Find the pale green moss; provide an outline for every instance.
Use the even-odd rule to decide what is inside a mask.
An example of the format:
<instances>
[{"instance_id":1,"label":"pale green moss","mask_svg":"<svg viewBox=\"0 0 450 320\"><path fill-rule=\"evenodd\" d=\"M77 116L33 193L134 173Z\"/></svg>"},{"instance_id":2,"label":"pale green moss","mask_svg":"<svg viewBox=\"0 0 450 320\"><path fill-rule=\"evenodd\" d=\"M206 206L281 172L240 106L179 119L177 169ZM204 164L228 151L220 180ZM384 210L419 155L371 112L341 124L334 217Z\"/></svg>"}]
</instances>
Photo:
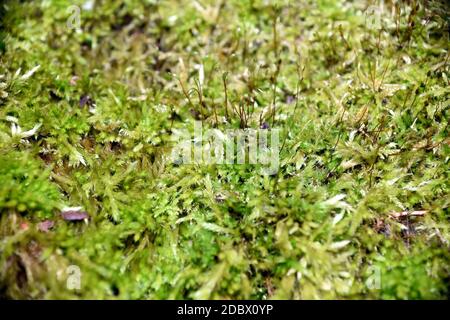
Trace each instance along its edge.
<instances>
[{"instance_id":1,"label":"pale green moss","mask_svg":"<svg viewBox=\"0 0 450 320\"><path fill-rule=\"evenodd\" d=\"M9 1L1 4L0 67L0 296L10 298L107 298L156 299L203 298L269 299L365 298L402 299L444 298L448 295L449 267L449 97L448 8L444 2L392 1L381 16L381 31L366 21L367 5L380 6L377 1L222 1L135 1L127 0L95 1L92 10L82 6L91 1L75 1L81 7L80 32L67 26L74 12L68 9L74 1ZM260 120L282 130L279 173L263 177L254 165L176 165L167 160L173 129L193 128L194 118L202 115L204 126L225 129L244 127L259 128ZM89 223L64 221L59 214L64 206L82 206L90 215ZM66 289L67 266L78 265L82 273L80 291ZM390 213L426 211L425 215L401 219L391 218ZM204 71L202 107L197 93L200 64ZM56 223L47 234L36 227L46 218ZM244 120L232 110L241 106L254 112ZM276 117L262 110L273 103L275 95ZM379 275L379 287L369 284Z\"/></svg>"}]
</instances>

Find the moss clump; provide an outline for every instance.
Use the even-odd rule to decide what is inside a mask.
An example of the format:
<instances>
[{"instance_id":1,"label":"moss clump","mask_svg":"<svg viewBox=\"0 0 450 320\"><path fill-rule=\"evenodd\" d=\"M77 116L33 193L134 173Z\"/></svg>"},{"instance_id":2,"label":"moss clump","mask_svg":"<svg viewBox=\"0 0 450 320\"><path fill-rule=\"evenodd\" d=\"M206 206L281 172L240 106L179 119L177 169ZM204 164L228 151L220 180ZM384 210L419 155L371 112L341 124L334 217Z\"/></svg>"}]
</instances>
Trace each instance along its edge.
<instances>
[{"instance_id":1,"label":"moss clump","mask_svg":"<svg viewBox=\"0 0 450 320\"><path fill-rule=\"evenodd\" d=\"M17 152L13 151L6 154L0 155L0 205L3 210L11 212L20 212L32 219L41 219L52 216L60 201L60 194L56 185L49 181L49 170L43 170L41 161L34 159L25 152Z\"/></svg>"},{"instance_id":2,"label":"moss clump","mask_svg":"<svg viewBox=\"0 0 450 320\"><path fill-rule=\"evenodd\" d=\"M441 1L378 2L368 1L222 1L67 1L21 2L12 0L1 3L0 62L0 296L7 298L176 299L271 299L410 299L447 298L449 267L449 100L448 5ZM175 163L168 159L177 130L193 131L196 119L206 128L280 130L279 170L273 175L260 174L260 165L206 165ZM80 207L90 215L88 221L65 221L59 212L65 207ZM71 264L80 267L80 289L72 290L66 285ZM54 223L52 228L44 231L39 224L48 219Z\"/></svg>"}]
</instances>

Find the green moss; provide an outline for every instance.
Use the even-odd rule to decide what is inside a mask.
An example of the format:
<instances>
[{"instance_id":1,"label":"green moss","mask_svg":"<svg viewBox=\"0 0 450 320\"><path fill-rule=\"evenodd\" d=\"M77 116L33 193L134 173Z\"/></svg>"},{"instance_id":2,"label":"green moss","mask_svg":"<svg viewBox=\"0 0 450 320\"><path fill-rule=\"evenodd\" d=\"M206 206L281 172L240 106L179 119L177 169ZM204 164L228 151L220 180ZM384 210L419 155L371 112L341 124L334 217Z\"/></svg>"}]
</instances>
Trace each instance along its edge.
<instances>
[{"instance_id":1,"label":"green moss","mask_svg":"<svg viewBox=\"0 0 450 320\"><path fill-rule=\"evenodd\" d=\"M0 61L0 296L10 298L103 299L357 299L440 299L448 297L449 265L449 100L448 5L443 1L388 2L379 19L381 29L367 21L367 6L380 7L380 1L316 1L144 1L118 0L74 1L80 8L79 31L67 24L76 22L71 1L20 2L11 0L1 4ZM221 129L258 128L263 124L280 130L279 170L274 176L261 175L258 165L204 165L172 163L169 156L176 130L186 129L192 132L195 120L200 118L204 127ZM90 216L88 223L64 221L59 212L66 206L81 206ZM81 271L81 290L69 290L66 284L69 265L77 265ZM55 224L47 233L39 229L39 223L50 218ZM394 218L392 213L425 211L423 215Z\"/></svg>"},{"instance_id":2,"label":"green moss","mask_svg":"<svg viewBox=\"0 0 450 320\"><path fill-rule=\"evenodd\" d=\"M43 165L40 160L33 159L30 155L25 152L17 152L13 151L0 156L0 207L6 212L19 212L34 220L52 217L54 211L60 204L61 197L58 189L56 185L49 181L49 170L43 170Z\"/></svg>"}]
</instances>

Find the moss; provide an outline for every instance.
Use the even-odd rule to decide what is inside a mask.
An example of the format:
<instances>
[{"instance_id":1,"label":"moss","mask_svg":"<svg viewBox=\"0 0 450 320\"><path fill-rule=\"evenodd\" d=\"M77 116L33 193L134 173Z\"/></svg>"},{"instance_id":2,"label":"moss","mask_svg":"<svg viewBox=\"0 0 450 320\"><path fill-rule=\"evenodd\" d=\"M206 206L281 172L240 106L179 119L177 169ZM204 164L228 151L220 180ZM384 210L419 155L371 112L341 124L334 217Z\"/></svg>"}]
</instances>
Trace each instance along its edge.
<instances>
[{"instance_id":1,"label":"moss","mask_svg":"<svg viewBox=\"0 0 450 320\"><path fill-rule=\"evenodd\" d=\"M0 62L0 296L7 298L111 299L442 299L448 297L449 261L449 100L448 5L443 1L386 2L379 17L381 2L317 1L143 1L121 0L21 2L10 0L1 4ZM193 132L196 119L206 128L280 130L279 170L273 175L260 174L261 165L208 165L173 163L169 158L176 130ZM63 220L61 209L80 206L89 214L88 223ZM71 290L66 283L70 265L81 268L80 290ZM47 219L55 223L46 233L38 225Z\"/></svg>"},{"instance_id":2,"label":"moss","mask_svg":"<svg viewBox=\"0 0 450 320\"><path fill-rule=\"evenodd\" d=\"M40 219L52 217L54 209L59 205L61 200L61 196L56 185L49 181L49 170L44 170L41 161L34 159L25 152L18 152L13 151L0 156L0 178L1 182L0 191L0 206L7 212L19 212L25 215L30 219Z\"/></svg>"}]
</instances>

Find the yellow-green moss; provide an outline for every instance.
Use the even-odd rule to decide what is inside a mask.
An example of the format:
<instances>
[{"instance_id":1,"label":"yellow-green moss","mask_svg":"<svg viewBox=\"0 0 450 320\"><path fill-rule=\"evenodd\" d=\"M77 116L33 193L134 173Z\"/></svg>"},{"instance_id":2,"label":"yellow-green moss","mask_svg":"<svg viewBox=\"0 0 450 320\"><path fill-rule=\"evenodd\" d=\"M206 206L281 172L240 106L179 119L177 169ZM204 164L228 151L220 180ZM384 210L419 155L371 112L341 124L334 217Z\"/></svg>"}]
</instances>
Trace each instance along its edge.
<instances>
[{"instance_id":1,"label":"yellow-green moss","mask_svg":"<svg viewBox=\"0 0 450 320\"><path fill-rule=\"evenodd\" d=\"M419 299L447 297L449 276L449 98L448 7L444 1L390 1L384 4L379 28L367 21L367 11L381 6L378 1L155 1L107 0L87 1L9 1L1 3L0 62L0 297L13 298L171 299L186 298L286 299L347 298ZM204 126L225 129L244 127L258 128L262 121L282 130L279 172L273 176L262 176L254 165L177 165L167 161L173 129L192 128L195 118L202 116ZM80 206L90 215L89 223L64 221L59 214L64 206ZM68 290L66 269L73 264L81 269L81 290ZM425 215L395 219L390 213L420 211ZM48 218L56 223L48 232L40 231L37 224ZM232 110L240 106L254 112L245 120ZM80 29L72 28L75 10L73 4L80 7ZM201 89L198 82L200 65L206 75ZM276 115L261 113L275 102ZM378 276L379 287L369 284Z\"/></svg>"}]
</instances>

